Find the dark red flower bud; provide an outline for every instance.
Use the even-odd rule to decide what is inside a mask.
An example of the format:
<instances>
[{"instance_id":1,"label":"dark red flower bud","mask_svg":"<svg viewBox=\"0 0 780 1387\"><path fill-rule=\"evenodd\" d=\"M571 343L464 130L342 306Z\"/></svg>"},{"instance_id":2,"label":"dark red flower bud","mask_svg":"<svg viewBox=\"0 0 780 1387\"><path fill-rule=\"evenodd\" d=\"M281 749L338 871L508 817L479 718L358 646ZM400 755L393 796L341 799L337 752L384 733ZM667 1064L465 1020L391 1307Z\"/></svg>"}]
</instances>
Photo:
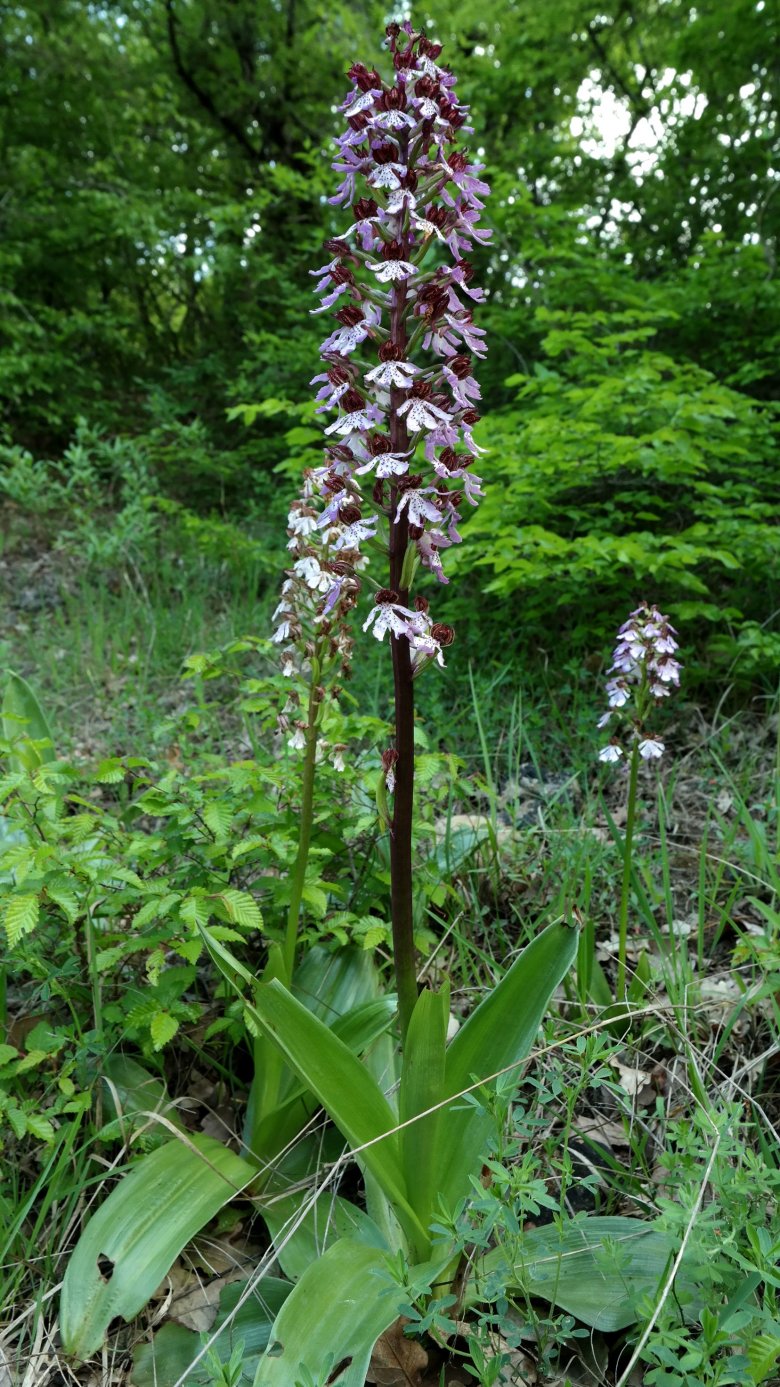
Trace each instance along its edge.
<instances>
[{"instance_id":1,"label":"dark red flower bud","mask_svg":"<svg viewBox=\"0 0 780 1387\"><path fill-rule=\"evenodd\" d=\"M441 94L441 90L436 80L430 76L426 75L419 79L415 84L414 91L419 98L438 99Z\"/></svg>"},{"instance_id":2,"label":"dark red flower bud","mask_svg":"<svg viewBox=\"0 0 780 1387\"><path fill-rule=\"evenodd\" d=\"M442 51L442 45L429 40L422 34L419 41L419 52L435 61L440 55Z\"/></svg>"},{"instance_id":3,"label":"dark red flower bud","mask_svg":"<svg viewBox=\"0 0 780 1387\"><path fill-rule=\"evenodd\" d=\"M396 485L399 492L403 492L419 488L423 480L422 474L407 475L405 476L399 476L396 480Z\"/></svg>"},{"instance_id":4,"label":"dark red flower bud","mask_svg":"<svg viewBox=\"0 0 780 1387\"><path fill-rule=\"evenodd\" d=\"M458 354L449 359L448 364L449 368L456 377L461 380L469 376L472 369L472 358L465 354Z\"/></svg>"},{"instance_id":5,"label":"dark red flower bud","mask_svg":"<svg viewBox=\"0 0 780 1387\"><path fill-rule=\"evenodd\" d=\"M450 626L443 623L434 623L431 629L431 635L443 648L451 645L455 638L455 630Z\"/></svg>"},{"instance_id":6,"label":"dark red flower bud","mask_svg":"<svg viewBox=\"0 0 780 1387\"><path fill-rule=\"evenodd\" d=\"M408 70L412 67L414 60L414 56L413 46L411 45L405 50L400 52L396 51L393 57L394 67L399 71L404 71Z\"/></svg>"},{"instance_id":7,"label":"dark red flower bud","mask_svg":"<svg viewBox=\"0 0 780 1387\"><path fill-rule=\"evenodd\" d=\"M413 169L409 169L401 176L400 181L402 187L412 192L416 191L419 181L417 173Z\"/></svg>"},{"instance_id":8,"label":"dark red flower bud","mask_svg":"<svg viewBox=\"0 0 780 1387\"><path fill-rule=\"evenodd\" d=\"M354 327L363 320L363 314L360 308L356 305L352 304L348 304L335 314L336 319L345 326L350 327Z\"/></svg>"},{"instance_id":9,"label":"dark red flower bud","mask_svg":"<svg viewBox=\"0 0 780 1387\"><path fill-rule=\"evenodd\" d=\"M340 402L345 410L349 413L363 409L365 404L365 400L362 394L354 389L350 389L342 398Z\"/></svg>"},{"instance_id":10,"label":"dark red flower bud","mask_svg":"<svg viewBox=\"0 0 780 1387\"><path fill-rule=\"evenodd\" d=\"M408 528L408 536L411 541L417 541L421 539L424 533L424 528L410 524Z\"/></svg>"},{"instance_id":11,"label":"dark red flower bud","mask_svg":"<svg viewBox=\"0 0 780 1387\"><path fill-rule=\"evenodd\" d=\"M467 409L461 416L463 423L464 423L470 426L475 424L480 421L481 416L475 409Z\"/></svg>"},{"instance_id":12,"label":"dark red flower bud","mask_svg":"<svg viewBox=\"0 0 780 1387\"><path fill-rule=\"evenodd\" d=\"M430 400L433 392L430 383L424 380L416 379L413 384L410 391L410 395L415 398Z\"/></svg>"},{"instance_id":13,"label":"dark red flower bud","mask_svg":"<svg viewBox=\"0 0 780 1387\"><path fill-rule=\"evenodd\" d=\"M455 172L464 172L468 169L469 163L467 155L462 151L455 151L448 156L447 161L450 168Z\"/></svg>"},{"instance_id":14,"label":"dark red flower bud","mask_svg":"<svg viewBox=\"0 0 780 1387\"><path fill-rule=\"evenodd\" d=\"M382 752L381 759L383 769L386 775L397 764L398 758L398 752L394 749L390 748Z\"/></svg>"},{"instance_id":15,"label":"dark red flower bud","mask_svg":"<svg viewBox=\"0 0 780 1387\"><path fill-rule=\"evenodd\" d=\"M361 519L362 513L360 506L354 502L350 502L341 506L338 513L339 519L342 523L349 525L353 524Z\"/></svg>"},{"instance_id":16,"label":"dark red flower bud","mask_svg":"<svg viewBox=\"0 0 780 1387\"><path fill-rule=\"evenodd\" d=\"M388 437L378 432L374 432L368 440L370 451L372 456L376 456L390 452L392 450L390 441Z\"/></svg>"},{"instance_id":17,"label":"dark red flower bud","mask_svg":"<svg viewBox=\"0 0 780 1387\"><path fill-rule=\"evenodd\" d=\"M353 462L353 455L352 451L347 445L339 444L330 444L328 450L328 459L335 459L347 463Z\"/></svg>"},{"instance_id":18,"label":"dark red flower bud","mask_svg":"<svg viewBox=\"0 0 780 1387\"><path fill-rule=\"evenodd\" d=\"M446 394L440 393L436 393L430 396L431 403L443 410L451 409L451 402Z\"/></svg>"},{"instance_id":19,"label":"dark red flower bud","mask_svg":"<svg viewBox=\"0 0 780 1387\"><path fill-rule=\"evenodd\" d=\"M375 605L392 604L398 604L400 600L399 595L396 591L388 588L379 588L375 595Z\"/></svg>"},{"instance_id":20,"label":"dark red flower bud","mask_svg":"<svg viewBox=\"0 0 780 1387\"><path fill-rule=\"evenodd\" d=\"M459 268L465 281L470 282L473 277L474 271L473 266L469 261L462 259L456 262L457 268Z\"/></svg>"},{"instance_id":21,"label":"dark red flower bud","mask_svg":"<svg viewBox=\"0 0 780 1387\"><path fill-rule=\"evenodd\" d=\"M368 127L370 123L370 117L364 112L360 112L347 118L347 123L350 128L357 133L360 133Z\"/></svg>"},{"instance_id":22,"label":"dark red flower bud","mask_svg":"<svg viewBox=\"0 0 780 1387\"><path fill-rule=\"evenodd\" d=\"M376 164L383 165L393 162L397 162L399 151L392 143L386 142L372 147L371 156Z\"/></svg>"},{"instance_id":23,"label":"dark red flower bud","mask_svg":"<svg viewBox=\"0 0 780 1387\"><path fill-rule=\"evenodd\" d=\"M363 64L354 63L347 73L347 77L354 82L361 92L365 93L372 89L382 89L381 76L374 70L369 71Z\"/></svg>"},{"instance_id":24,"label":"dark red flower bud","mask_svg":"<svg viewBox=\"0 0 780 1387\"><path fill-rule=\"evenodd\" d=\"M407 102L405 90L402 86L395 86L384 92L378 103L381 110L386 111L396 110L405 111L407 106Z\"/></svg>"},{"instance_id":25,"label":"dark red flower bud","mask_svg":"<svg viewBox=\"0 0 780 1387\"><path fill-rule=\"evenodd\" d=\"M353 252L347 242L338 238L330 238L325 241L323 245L324 251L330 255L345 258L352 256Z\"/></svg>"},{"instance_id":26,"label":"dark red flower bud","mask_svg":"<svg viewBox=\"0 0 780 1387\"><path fill-rule=\"evenodd\" d=\"M390 339L379 346L378 354L380 361L384 362L404 360L405 356L404 349L399 345Z\"/></svg>"},{"instance_id":27,"label":"dark red flower bud","mask_svg":"<svg viewBox=\"0 0 780 1387\"><path fill-rule=\"evenodd\" d=\"M354 284L354 277L350 269L343 265L339 265L330 271L330 278L336 284Z\"/></svg>"},{"instance_id":28,"label":"dark red flower bud","mask_svg":"<svg viewBox=\"0 0 780 1387\"><path fill-rule=\"evenodd\" d=\"M331 384L338 385L347 383L350 379L350 374L344 366L334 366L329 369L327 375Z\"/></svg>"},{"instance_id":29,"label":"dark red flower bud","mask_svg":"<svg viewBox=\"0 0 780 1387\"><path fill-rule=\"evenodd\" d=\"M383 478L377 478L374 482L372 489L372 499L375 505L381 508L385 507L385 482Z\"/></svg>"},{"instance_id":30,"label":"dark red flower bud","mask_svg":"<svg viewBox=\"0 0 780 1387\"><path fill-rule=\"evenodd\" d=\"M439 455L439 460L449 471L458 467L458 457L455 451L450 447L445 447Z\"/></svg>"},{"instance_id":31,"label":"dark red flower bud","mask_svg":"<svg viewBox=\"0 0 780 1387\"><path fill-rule=\"evenodd\" d=\"M392 44L397 38L401 31L399 23L393 22L386 26L385 33Z\"/></svg>"},{"instance_id":32,"label":"dark red flower bud","mask_svg":"<svg viewBox=\"0 0 780 1387\"><path fill-rule=\"evenodd\" d=\"M435 226L442 230L447 225L449 217L448 211L444 207L433 205L425 211L425 219L429 221Z\"/></svg>"},{"instance_id":33,"label":"dark red flower bud","mask_svg":"<svg viewBox=\"0 0 780 1387\"><path fill-rule=\"evenodd\" d=\"M418 595L415 599L414 606L415 610L420 613L427 614L430 605L428 600L424 596Z\"/></svg>"},{"instance_id":34,"label":"dark red flower bud","mask_svg":"<svg viewBox=\"0 0 780 1387\"><path fill-rule=\"evenodd\" d=\"M356 220L367 220L372 218L378 214L378 205L373 199L362 197L354 204L353 211Z\"/></svg>"},{"instance_id":35,"label":"dark red flower bud","mask_svg":"<svg viewBox=\"0 0 780 1387\"><path fill-rule=\"evenodd\" d=\"M381 253L384 260L400 260L404 258L404 247L400 241L394 239L388 242L384 243Z\"/></svg>"}]
</instances>

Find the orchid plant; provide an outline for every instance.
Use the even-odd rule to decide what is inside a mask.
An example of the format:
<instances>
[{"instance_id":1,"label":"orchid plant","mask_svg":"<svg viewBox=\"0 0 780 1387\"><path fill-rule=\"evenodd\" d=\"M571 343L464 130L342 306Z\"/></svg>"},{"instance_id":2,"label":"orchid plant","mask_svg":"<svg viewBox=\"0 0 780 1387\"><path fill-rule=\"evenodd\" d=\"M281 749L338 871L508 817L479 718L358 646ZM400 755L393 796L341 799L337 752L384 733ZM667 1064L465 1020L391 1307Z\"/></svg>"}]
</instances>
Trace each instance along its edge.
<instances>
[{"instance_id":1,"label":"orchid plant","mask_svg":"<svg viewBox=\"0 0 780 1387\"><path fill-rule=\"evenodd\" d=\"M277 1309L254 1377L255 1387L289 1387L303 1382L363 1387L377 1340L398 1321L410 1299L468 1310L488 1283L532 1287L536 1261L555 1263L555 1277L535 1289L565 1308L584 1275L604 1288L589 1322L600 1327L622 1327L636 1318L636 1293L652 1290L671 1253L664 1233L628 1220L603 1218L524 1233L521 1250L469 1257L447 1231L468 1204L495 1133L492 1099L497 1081L525 1062L551 998L575 959L578 935L567 919L552 923L529 943L450 1041L449 988L418 993L413 915L414 684L425 667L442 664L455 633L413 589L420 571L445 584L446 549L460 542L459 511L480 499L473 358L484 355L484 334L471 317L484 292L473 286L468 251L489 238L479 223L487 185L458 140L472 129L438 45L407 23L387 28L391 76L355 63L334 167L342 179L332 204L352 207L352 226L327 243L318 276L319 309L336 319L322 344L323 370L316 374L318 409L327 415L324 461L308 471L289 517L290 568L284 581L273 634L291 690L281 720L292 752L304 755L299 851L293 869L284 941L270 945L266 970L258 981L203 921L195 922L223 976L242 998L246 1024L255 1041L254 1109L243 1157L208 1139L191 1137L145 1156L93 1217L71 1260L62 1292L61 1329L66 1348L80 1358L97 1348L112 1315L137 1313L185 1242L230 1197L247 1189L265 1221L285 1280L249 1285ZM358 987L360 1005L333 1017L310 999L320 967L296 958L318 757L342 765L348 750L328 738L328 710L353 655L348 622L364 588L373 596L362 630L390 643L395 701L392 743L381 752L380 796L390 840L392 932L400 1047L390 1043L388 999ZM363 1175L364 1206L331 1191L344 1160L312 1191L301 1179L317 1168L317 1140L306 1135L278 1162L281 1142L297 1135L317 1105L325 1109ZM605 1237L625 1242L617 1278L610 1278L599 1257ZM272 1159L287 1181L287 1193L268 1183ZM369 572L374 559L384 565L378 581Z\"/></svg>"},{"instance_id":2,"label":"orchid plant","mask_svg":"<svg viewBox=\"0 0 780 1387\"><path fill-rule=\"evenodd\" d=\"M638 777L640 761L656 761L664 754L665 744L648 725L654 710L679 685L681 666L676 657L678 646L675 629L657 607L643 603L632 612L620 628L606 687L609 707L599 720L598 728L613 727L612 739L600 750L599 759L606 763L617 763L627 757L629 769L623 872L619 913L617 994L619 999L625 995L627 928L634 828L636 816Z\"/></svg>"}]
</instances>

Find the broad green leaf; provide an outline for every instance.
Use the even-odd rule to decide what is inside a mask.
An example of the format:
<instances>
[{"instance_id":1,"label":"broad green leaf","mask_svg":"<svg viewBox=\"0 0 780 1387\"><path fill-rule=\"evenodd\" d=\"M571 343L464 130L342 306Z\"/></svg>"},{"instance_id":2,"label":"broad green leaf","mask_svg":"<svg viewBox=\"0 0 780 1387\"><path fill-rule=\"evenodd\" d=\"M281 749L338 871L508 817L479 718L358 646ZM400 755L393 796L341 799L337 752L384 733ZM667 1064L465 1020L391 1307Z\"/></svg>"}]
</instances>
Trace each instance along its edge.
<instances>
[{"instance_id":1,"label":"broad green leaf","mask_svg":"<svg viewBox=\"0 0 780 1387\"><path fill-rule=\"evenodd\" d=\"M248 1008L262 1032L275 1042L288 1062L324 1107L353 1148L361 1148L360 1159L375 1177L394 1206L407 1234L417 1246L427 1246L423 1230L410 1205L401 1168L400 1150L394 1114L377 1083L341 1040L294 998L277 980L257 988L255 1006Z\"/></svg>"},{"instance_id":2,"label":"broad green leaf","mask_svg":"<svg viewBox=\"0 0 780 1387\"><path fill-rule=\"evenodd\" d=\"M445 1048L449 1009L449 987L445 985L439 993L423 990L413 1011L404 1048L399 1095L399 1119L402 1124L432 1108L437 1110L401 1129L400 1136L404 1174L410 1200L425 1227L430 1223L433 1206L439 1191L439 1150L437 1142L438 1129L447 1116L445 1109L435 1108L445 1091Z\"/></svg>"},{"instance_id":3,"label":"broad green leaf","mask_svg":"<svg viewBox=\"0 0 780 1387\"><path fill-rule=\"evenodd\" d=\"M344 1360L351 1360L348 1367L333 1380L340 1387L363 1387L373 1347L380 1335L398 1316L405 1294L390 1274L388 1255L376 1248L346 1238L329 1249L320 1259L310 1265L284 1304L274 1324L269 1345L258 1367L253 1387L292 1387L307 1371L312 1381L320 1383Z\"/></svg>"},{"instance_id":4,"label":"broad green leaf","mask_svg":"<svg viewBox=\"0 0 780 1387\"><path fill-rule=\"evenodd\" d=\"M95 1213L76 1245L65 1274L60 1305L60 1329L64 1351L80 1361L99 1350L110 1322L118 1315L129 1321L142 1309L187 1242L230 1200L256 1176L254 1167L210 1137L192 1136L174 1141L140 1158Z\"/></svg>"},{"instance_id":5,"label":"broad green leaf","mask_svg":"<svg viewBox=\"0 0 780 1387\"><path fill-rule=\"evenodd\" d=\"M447 1051L443 1097L456 1096L471 1087L476 1079L487 1078L513 1066L518 1066L530 1051L553 993L573 963L577 953L577 931L564 923L553 923L533 939L494 988L485 997L455 1037ZM438 1190L451 1209L469 1190L471 1176L476 1174L492 1129L492 1118L471 1103L457 1102L443 1113L436 1127L436 1147L430 1154L437 1173Z\"/></svg>"},{"instance_id":6,"label":"broad green leaf","mask_svg":"<svg viewBox=\"0 0 780 1387\"><path fill-rule=\"evenodd\" d=\"M479 1284L487 1273L506 1277L506 1285L518 1287L526 1294L551 1302L591 1327L608 1333L620 1330L638 1321L640 1301L659 1293L679 1245L667 1233L637 1219L618 1216L588 1216L557 1225L541 1226L523 1234L509 1264L503 1248L489 1253L481 1265L470 1298L479 1299ZM684 1261L675 1280L675 1302L694 1314L700 1301L692 1272Z\"/></svg>"},{"instance_id":7,"label":"broad green leaf","mask_svg":"<svg viewBox=\"0 0 780 1387\"><path fill-rule=\"evenodd\" d=\"M150 1033L154 1049L159 1052L173 1037L179 1029L179 1021L166 1011L157 1011L151 1018L149 1023Z\"/></svg>"},{"instance_id":8,"label":"broad green leaf","mask_svg":"<svg viewBox=\"0 0 780 1387\"><path fill-rule=\"evenodd\" d=\"M50 728L36 696L27 681L13 671L8 669L2 704L2 720L4 737L15 747L10 759L31 775L40 766L56 758Z\"/></svg>"}]
</instances>

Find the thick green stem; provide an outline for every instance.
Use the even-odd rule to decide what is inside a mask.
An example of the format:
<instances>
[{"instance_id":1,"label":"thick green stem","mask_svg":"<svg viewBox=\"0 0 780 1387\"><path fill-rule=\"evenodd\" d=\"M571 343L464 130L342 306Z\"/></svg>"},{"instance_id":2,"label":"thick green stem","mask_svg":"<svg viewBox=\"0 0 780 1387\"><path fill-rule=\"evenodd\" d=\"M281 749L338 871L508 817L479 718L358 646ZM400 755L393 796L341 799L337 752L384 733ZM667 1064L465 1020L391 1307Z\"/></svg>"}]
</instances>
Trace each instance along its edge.
<instances>
[{"instance_id":1,"label":"thick green stem","mask_svg":"<svg viewBox=\"0 0 780 1387\"><path fill-rule=\"evenodd\" d=\"M635 739L633 745L630 764L626 825L624 844L624 860L619 915L618 969L617 982L617 1000L621 1000L625 997L626 985L626 957L628 912L632 863L632 851L636 806L639 760L639 741Z\"/></svg>"}]
</instances>

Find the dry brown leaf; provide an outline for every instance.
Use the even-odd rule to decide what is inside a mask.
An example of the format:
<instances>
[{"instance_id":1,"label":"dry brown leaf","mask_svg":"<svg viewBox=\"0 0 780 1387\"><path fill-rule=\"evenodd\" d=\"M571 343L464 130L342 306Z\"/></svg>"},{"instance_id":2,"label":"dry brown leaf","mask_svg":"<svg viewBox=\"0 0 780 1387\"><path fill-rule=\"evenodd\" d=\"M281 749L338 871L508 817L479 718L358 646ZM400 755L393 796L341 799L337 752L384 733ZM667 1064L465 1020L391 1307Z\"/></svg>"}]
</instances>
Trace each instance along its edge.
<instances>
[{"instance_id":1,"label":"dry brown leaf","mask_svg":"<svg viewBox=\"0 0 780 1387\"><path fill-rule=\"evenodd\" d=\"M399 1317L380 1337L374 1348L366 1380L378 1387L423 1387L422 1374L428 1364L428 1354L419 1343L404 1336L403 1327L410 1322L405 1317Z\"/></svg>"},{"instance_id":2,"label":"dry brown leaf","mask_svg":"<svg viewBox=\"0 0 780 1387\"><path fill-rule=\"evenodd\" d=\"M629 1096L636 1097L641 1101L643 1090L651 1086L651 1073L635 1067L626 1065L614 1058L610 1058L609 1063L617 1072L620 1085Z\"/></svg>"},{"instance_id":3,"label":"dry brown leaf","mask_svg":"<svg viewBox=\"0 0 780 1387\"><path fill-rule=\"evenodd\" d=\"M218 1311L220 1296L226 1284L235 1277L225 1276L206 1282L196 1282L190 1290L173 1298L170 1308L168 1318L196 1332L208 1332L212 1327Z\"/></svg>"}]
</instances>

